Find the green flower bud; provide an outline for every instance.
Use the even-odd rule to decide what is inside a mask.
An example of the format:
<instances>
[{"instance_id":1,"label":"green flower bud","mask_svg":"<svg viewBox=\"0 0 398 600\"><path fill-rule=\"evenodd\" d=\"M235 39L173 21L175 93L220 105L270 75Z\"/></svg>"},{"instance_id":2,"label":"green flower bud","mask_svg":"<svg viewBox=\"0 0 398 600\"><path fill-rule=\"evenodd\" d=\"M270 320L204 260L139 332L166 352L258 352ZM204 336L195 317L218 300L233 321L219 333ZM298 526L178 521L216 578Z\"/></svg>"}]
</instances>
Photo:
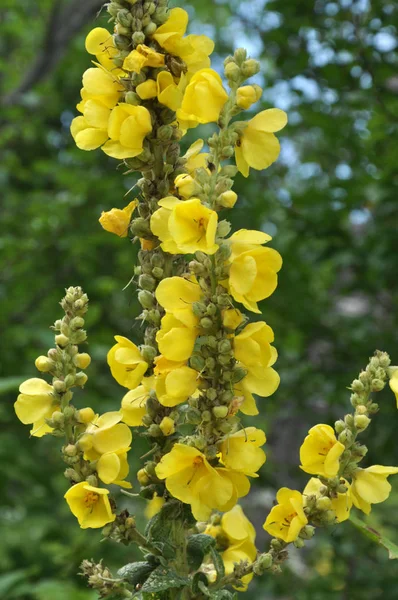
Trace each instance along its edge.
<instances>
[{"instance_id":1,"label":"green flower bud","mask_svg":"<svg viewBox=\"0 0 398 600\"><path fill-rule=\"evenodd\" d=\"M347 427L353 427L354 425L354 419L353 415L349 414L347 414L344 419L344 421Z\"/></svg>"},{"instance_id":2,"label":"green flower bud","mask_svg":"<svg viewBox=\"0 0 398 600\"><path fill-rule=\"evenodd\" d=\"M205 422L210 422L211 420L211 413L207 410L202 412L202 421Z\"/></svg>"},{"instance_id":3,"label":"green flower bud","mask_svg":"<svg viewBox=\"0 0 398 600\"><path fill-rule=\"evenodd\" d=\"M305 539L310 539L314 536L315 532L315 527L314 527L310 525L307 525L303 527L299 535L302 539L307 540Z\"/></svg>"},{"instance_id":4,"label":"green flower bud","mask_svg":"<svg viewBox=\"0 0 398 600\"><path fill-rule=\"evenodd\" d=\"M220 237L224 237L228 235L230 233L231 229L231 224L227 220L223 220L218 223L217 230L217 236Z\"/></svg>"},{"instance_id":5,"label":"green flower bud","mask_svg":"<svg viewBox=\"0 0 398 600\"><path fill-rule=\"evenodd\" d=\"M199 317L199 318L204 316L206 314L207 308L205 304L201 302L193 302L192 307L193 312L195 316Z\"/></svg>"},{"instance_id":6,"label":"green flower bud","mask_svg":"<svg viewBox=\"0 0 398 600\"><path fill-rule=\"evenodd\" d=\"M152 308L155 304L155 299L153 294L147 290L140 290L138 293L138 299L142 307L148 309Z\"/></svg>"},{"instance_id":7,"label":"green flower bud","mask_svg":"<svg viewBox=\"0 0 398 600\"><path fill-rule=\"evenodd\" d=\"M64 472L64 476L71 481L75 483L81 482L82 481L82 477L80 475L75 469L71 468L67 468Z\"/></svg>"},{"instance_id":8,"label":"green flower bud","mask_svg":"<svg viewBox=\"0 0 398 600\"><path fill-rule=\"evenodd\" d=\"M164 272L162 268L160 267L154 267L152 270L152 274L155 279L161 280L163 277Z\"/></svg>"},{"instance_id":9,"label":"green flower bud","mask_svg":"<svg viewBox=\"0 0 398 600\"><path fill-rule=\"evenodd\" d=\"M225 390L221 395L220 400L225 403L228 403L232 401L234 397L234 393L230 390Z\"/></svg>"},{"instance_id":10,"label":"green flower bud","mask_svg":"<svg viewBox=\"0 0 398 600\"><path fill-rule=\"evenodd\" d=\"M373 379L371 383L371 387L372 391L377 392L383 390L385 386L385 383L380 379Z\"/></svg>"},{"instance_id":11,"label":"green flower bud","mask_svg":"<svg viewBox=\"0 0 398 600\"><path fill-rule=\"evenodd\" d=\"M94 475L89 475L86 479L87 483L90 485L94 487L98 487L98 480L96 476Z\"/></svg>"},{"instance_id":12,"label":"green flower bud","mask_svg":"<svg viewBox=\"0 0 398 600\"><path fill-rule=\"evenodd\" d=\"M293 543L295 547L300 549L300 548L304 547L305 543L303 539L299 537L293 542Z\"/></svg>"},{"instance_id":13,"label":"green flower bud","mask_svg":"<svg viewBox=\"0 0 398 600\"><path fill-rule=\"evenodd\" d=\"M189 270L194 273L194 274L199 276L204 274L206 273L206 269L205 268L200 262L196 261L190 261L189 266Z\"/></svg>"},{"instance_id":14,"label":"green flower bud","mask_svg":"<svg viewBox=\"0 0 398 600\"><path fill-rule=\"evenodd\" d=\"M212 370L215 368L216 362L214 358L212 357L207 357L205 363L206 367L211 371Z\"/></svg>"},{"instance_id":15,"label":"green flower bud","mask_svg":"<svg viewBox=\"0 0 398 600\"><path fill-rule=\"evenodd\" d=\"M345 429L345 424L343 420L339 420L337 421L336 421L334 426L335 428L336 433L339 434Z\"/></svg>"},{"instance_id":16,"label":"green flower bud","mask_svg":"<svg viewBox=\"0 0 398 600\"><path fill-rule=\"evenodd\" d=\"M132 234L138 237L143 237L151 235L150 225L148 220L141 217L132 220L130 226L130 230Z\"/></svg>"},{"instance_id":17,"label":"green flower bud","mask_svg":"<svg viewBox=\"0 0 398 600\"><path fill-rule=\"evenodd\" d=\"M253 59L249 59L245 61L244 61L241 68L242 72L243 75L247 78L251 77L258 73L260 70L260 64L257 60Z\"/></svg>"},{"instance_id":18,"label":"green flower bud","mask_svg":"<svg viewBox=\"0 0 398 600\"><path fill-rule=\"evenodd\" d=\"M140 347L140 351L143 358L147 363L151 363L153 361L157 354L157 352L155 348L149 345L143 345Z\"/></svg>"},{"instance_id":19,"label":"green flower bud","mask_svg":"<svg viewBox=\"0 0 398 600\"><path fill-rule=\"evenodd\" d=\"M218 356L218 361L221 365L226 366L230 364L232 356L230 352L229 354L222 354ZM230 380L229 378L228 381Z\"/></svg>"},{"instance_id":20,"label":"green flower bud","mask_svg":"<svg viewBox=\"0 0 398 600\"><path fill-rule=\"evenodd\" d=\"M237 48L234 52L234 60L239 64L246 60L247 56L247 50L244 48Z\"/></svg>"},{"instance_id":21,"label":"green flower bud","mask_svg":"<svg viewBox=\"0 0 398 600\"><path fill-rule=\"evenodd\" d=\"M61 380L58 379L53 382L53 387L55 392L59 394L61 394L65 392L66 390L66 386L65 381Z\"/></svg>"},{"instance_id":22,"label":"green flower bud","mask_svg":"<svg viewBox=\"0 0 398 600\"><path fill-rule=\"evenodd\" d=\"M355 392L361 392L364 390L364 386L362 382L360 380L356 379L352 382L351 387L351 389Z\"/></svg>"},{"instance_id":23,"label":"green flower bud","mask_svg":"<svg viewBox=\"0 0 398 600\"><path fill-rule=\"evenodd\" d=\"M359 430L365 430L368 426L369 425L371 420L366 415L362 414L357 414L359 415L355 415L354 420L355 427Z\"/></svg>"},{"instance_id":24,"label":"green flower bud","mask_svg":"<svg viewBox=\"0 0 398 600\"><path fill-rule=\"evenodd\" d=\"M368 409L370 414L374 414L378 412L379 408L379 405L376 403L372 403Z\"/></svg>"},{"instance_id":25,"label":"green flower bud","mask_svg":"<svg viewBox=\"0 0 398 600\"><path fill-rule=\"evenodd\" d=\"M123 26L127 28L130 27L132 20L132 16L129 10L123 9L118 11L117 15L117 19L119 23Z\"/></svg>"},{"instance_id":26,"label":"green flower bud","mask_svg":"<svg viewBox=\"0 0 398 600\"><path fill-rule=\"evenodd\" d=\"M316 502L316 508L321 511L326 511L330 510L331 506L331 502L330 498L326 496L321 496L323 497L318 498Z\"/></svg>"},{"instance_id":27,"label":"green flower bud","mask_svg":"<svg viewBox=\"0 0 398 600\"><path fill-rule=\"evenodd\" d=\"M148 432L149 436L154 437L158 437L163 436L163 434L161 428L160 429L159 425L153 424L151 424L148 429Z\"/></svg>"},{"instance_id":28,"label":"green flower bud","mask_svg":"<svg viewBox=\"0 0 398 600\"><path fill-rule=\"evenodd\" d=\"M148 274L144 274L139 277L138 282L139 286L144 290L149 291L154 291L156 287L156 280Z\"/></svg>"},{"instance_id":29,"label":"green flower bud","mask_svg":"<svg viewBox=\"0 0 398 600\"><path fill-rule=\"evenodd\" d=\"M129 49L130 45L130 41L129 38L125 36L120 34L116 34L114 37L114 44L117 49L121 50L125 50Z\"/></svg>"},{"instance_id":30,"label":"green flower bud","mask_svg":"<svg viewBox=\"0 0 398 600\"><path fill-rule=\"evenodd\" d=\"M273 563L273 559L271 554L269 553L265 553L260 555L258 559L255 562L253 566L253 571L256 575L261 576L266 570L270 569Z\"/></svg>"},{"instance_id":31,"label":"green flower bud","mask_svg":"<svg viewBox=\"0 0 398 600\"><path fill-rule=\"evenodd\" d=\"M350 401L351 405L355 408L356 407L362 403L362 399L360 395L356 393L352 393L350 397Z\"/></svg>"},{"instance_id":32,"label":"green flower bud","mask_svg":"<svg viewBox=\"0 0 398 600\"><path fill-rule=\"evenodd\" d=\"M62 348L66 347L69 343L69 338L63 334L59 334L55 336L55 342L58 346Z\"/></svg>"},{"instance_id":33,"label":"green flower bud","mask_svg":"<svg viewBox=\"0 0 398 600\"><path fill-rule=\"evenodd\" d=\"M75 380L75 384L80 387L84 387L84 386L88 379L88 376L82 371L78 373L77 372Z\"/></svg>"},{"instance_id":34,"label":"green flower bud","mask_svg":"<svg viewBox=\"0 0 398 600\"><path fill-rule=\"evenodd\" d=\"M168 19L169 13L169 11L167 7L159 7L153 14L153 20L156 24L160 25L164 23Z\"/></svg>"},{"instance_id":35,"label":"green flower bud","mask_svg":"<svg viewBox=\"0 0 398 600\"><path fill-rule=\"evenodd\" d=\"M231 299L229 295L225 293L222 293L217 296L217 302L218 306L223 307L221 308L230 307L232 303Z\"/></svg>"},{"instance_id":36,"label":"green flower bud","mask_svg":"<svg viewBox=\"0 0 398 600\"><path fill-rule=\"evenodd\" d=\"M217 390L214 388L208 388L206 391L206 396L210 401L214 401L217 397Z\"/></svg>"},{"instance_id":37,"label":"green flower bud","mask_svg":"<svg viewBox=\"0 0 398 600\"><path fill-rule=\"evenodd\" d=\"M63 412L65 419L70 420L74 419L75 417L76 411L74 407L72 406L66 406Z\"/></svg>"},{"instance_id":38,"label":"green flower bud","mask_svg":"<svg viewBox=\"0 0 398 600\"><path fill-rule=\"evenodd\" d=\"M218 344L218 351L222 354L226 354L231 352L231 344L229 340L227 339L222 339Z\"/></svg>"},{"instance_id":39,"label":"green flower bud","mask_svg":"<svg viewBox=\"0 0 398 600\"><path fill-rule=\"evenodd\" d=\"M67 456L71 457L76 456L76 455L78 452L78 450L76 446L72 444L69 444L63 448L63 453Z\"/></svg>"},{"instance_id":40,"label":"green flower bud","mask_svg":"<svg viewBox=\"0 0 398 600\"><path fill-rule=\"evenodd\" d=\"M342 431L338 437L338 441L345 445L345 446L349 446L352 442L353 438L352 432L350 430L346 429Z\"/></svg>"},{"instance_id":41,"label":"green flower bud","mask_svg":"<svg viewBox=\"0 0 398 600\"><path fill-rule=\"evenodd\" d=\"M221 243L223 244L220 244L217 256L218 256L220 260L224 261L228 259L230 257L232 250L230 245L226 243Z\"/></svg>"},{"instance_id":42,"label":"green flower bud","mask_svg":"<svg viewBox=\"0 0 398 600\"><path fill-rule=\"evenodd\" d=\"M221 419L225 418L228 414L228 410L229 410L227 406L216 406L212 408L212 411L214 415L217 419Z\"/></svg>"},{"instance_id":43,"label":"green flower bud","mask_svg":"<svg viewBox=\"0 0 398 600\"><path fill-rule=\"evenodd\" d=\"M210 318L206 317L203 317L200 321L200 326L204 328L205 329L209 329L213 327L213 322Z\"/></svg>"},{"instance_id":44,"label":"green flower bud","mask_svg":"<svg viewBox=\"0 0 398 600\"><path fill-rule=\"evenodd\" d=\"M235 82L239 81L241 75L239 66L234 62L228 62L224 67L224 71L225 77L229 80L233 82Z\"/></svg>"},{"instance_id":45,"label":"green flower bud","mask_svg":"<svg viewBox=\"0 0 398 600\"><path fill-rule=\"evenodd\" d=\"M128 91L125 95L125 102L132 105L137 106L141 104L141 100L139 96L135 92L131 91Z\"/></svg>"},{"instance_id":46,"label":"green flower bud","mask_svg":"<svg viewBox=\"0 0 398 600\"><path fill-rule=\"evenodd\" d=\"M75 377L74 375L70 374L68 374L65 378L65 384L67 388L68 388L72 387L75 383L76 378Z\"/></svg>"}]
</instances>

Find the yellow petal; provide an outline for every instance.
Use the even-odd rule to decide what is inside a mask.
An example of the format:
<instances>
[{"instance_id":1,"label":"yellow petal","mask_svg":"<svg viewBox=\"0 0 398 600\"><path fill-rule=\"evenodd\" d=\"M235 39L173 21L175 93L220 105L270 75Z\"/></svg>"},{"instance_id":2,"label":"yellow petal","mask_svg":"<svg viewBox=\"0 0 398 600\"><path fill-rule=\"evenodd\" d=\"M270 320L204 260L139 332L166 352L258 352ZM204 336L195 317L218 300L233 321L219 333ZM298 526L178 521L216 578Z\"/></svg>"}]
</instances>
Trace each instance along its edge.
<instances>
[{"instance_id":1,"label":"yellow petal","mask_svg":"<svg viewBox=\"0 0 398 600\"><path fill-rule=\"evenodd\" d=\"M112 453L108 454L105 454L101 456L97 463L97 470L99 478L105 483L109 484L116 480L118 476L120 469L120 462L119 458L116 453Z\"/></svg>"},{"instance_id":2,"label":"yellow petal","mask_svg":"<svg viewBox=\"0 0 398 600\"><path fill-rule=\"evenodd\" d=\"M249 121L249 126L254 129L265 132L271 133L276 132L284 128L287 123L287 117L286 113L282 110L275 108L262 111L259 113Z\"/></svg>"},{"instance_id":3,"label":"yellow petal","mask_svg":"<svg viewBox=\"0 0 398 600\"><path fill-rule=\"evenodd\" d=\"M93 444L94 450L101 454L117 452L119 450L130 446L132 438L131 431L127 425L123 423L119 423L108 429L99 431L94 435Z\"/></svg>"}]
</instances>

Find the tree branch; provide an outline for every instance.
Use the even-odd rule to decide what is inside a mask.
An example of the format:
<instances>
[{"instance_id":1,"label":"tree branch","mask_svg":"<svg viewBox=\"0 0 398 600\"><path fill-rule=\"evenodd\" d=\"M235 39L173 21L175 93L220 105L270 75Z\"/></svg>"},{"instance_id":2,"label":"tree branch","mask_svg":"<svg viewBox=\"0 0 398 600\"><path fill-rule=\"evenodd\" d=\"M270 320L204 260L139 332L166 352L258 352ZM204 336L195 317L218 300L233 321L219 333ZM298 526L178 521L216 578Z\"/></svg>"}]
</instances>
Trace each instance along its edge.
<instances>
[{"instance_id":1,"label":"tree branch","mask_svg":"<svg viewBox=\"0 0 398 600\"><path fill-rule=\"evenodd\" d=\"M56 66L66 51L70 42L83 26L92 19L95 14L100 10L105 0L73 0L63 5L60 0L56 0L50 13L41 49L36 56L36 58L23 77L18 87L3 98L3 104L11 104L19 101L20 97L49 75Z\"/></svg>"}]
</instances>

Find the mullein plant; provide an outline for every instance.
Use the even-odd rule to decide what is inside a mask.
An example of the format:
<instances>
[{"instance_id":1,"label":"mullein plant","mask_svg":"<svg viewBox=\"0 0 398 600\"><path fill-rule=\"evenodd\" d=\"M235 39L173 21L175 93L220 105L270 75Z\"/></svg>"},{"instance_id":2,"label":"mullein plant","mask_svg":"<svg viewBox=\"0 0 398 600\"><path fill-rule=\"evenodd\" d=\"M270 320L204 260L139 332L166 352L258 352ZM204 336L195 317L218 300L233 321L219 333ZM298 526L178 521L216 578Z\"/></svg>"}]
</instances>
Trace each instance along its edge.
<instances>
[{"instance_id":1,"label":"mullein plant","mask_svg":"<svg viewBox=\"0 0 398 600\"><path fill-rule=\"evenodd\" d=\"M114 32L98 26L87 35L86 48L94 64L85 71L77 115L70 128L78 148L88 151L98 148L123 164L126 173L139 172L138 195L127 206L102 213L99 220L105 230L140 245L135 273L144 334L140 347L119 331L108 354L109 371L121 387L121 398L114 411L99 415L90 407L78 408L72 404L74 389L85 387L90 357L84 350L87 338L83 323L88 306L88 296L78 287L70 287L61 303L65 315L54 324L55 346L34 363L43 376L23 382L14 408L20 421L31 426L31 436L52 435L63 439L62 454L70 487L64 497L81 528L103 528L103 535L125 545L135 543L143 553L142 560L122 566L116 575L103 565L84 560L82 571L101 598L198 599L228 600L246 589L252 577L279 572L292 544L300 549L314 534L315 529L348 520L352 506L368 514L372 504L386 500L391 488L387 477L398 472L398 468L378 465L359 467L368 449L357 440L379 408L370 395L383 389L387 381L398 398L397 372L386 353L377 351L364 371L350 384L352 412L331 426L323 423L311 428L300 450L301 469L311 476L303 491L281 488L263 526L272 538L266 551L256 549L254 528L237 502L250 491L251 481L265 462L265 433L259 428L242 426L240 415L256 415L263 399L278 389L279 377L273 366L277 358L272 328L262 320L250 322L245 310L261 316L258 303L274 293L282 260L265 232L243 229L231 233L230 223L222 216L237 203L237 195L232 189L235 174L268 168L278 157L280 146L275 134L288 123L284 111L270 107L248 120L240 116L261 98L261 87L246 82L259 71L259 63L239 48L225 60L224 76L229 90L209 63L214 43L204 35L186 35L189 15L181 8L168 9L167 1L113 0L106 6ZM136 495L148 500L148 525L142 534L128 510L118 510L114 495L119 486L130 495L128 455L135 435L147 438L150 449L137 474L140 490ZM216 130L206 143L199 137L182 156L181 141L188 129L214 122Z\"/></svg>"}]
</instances>

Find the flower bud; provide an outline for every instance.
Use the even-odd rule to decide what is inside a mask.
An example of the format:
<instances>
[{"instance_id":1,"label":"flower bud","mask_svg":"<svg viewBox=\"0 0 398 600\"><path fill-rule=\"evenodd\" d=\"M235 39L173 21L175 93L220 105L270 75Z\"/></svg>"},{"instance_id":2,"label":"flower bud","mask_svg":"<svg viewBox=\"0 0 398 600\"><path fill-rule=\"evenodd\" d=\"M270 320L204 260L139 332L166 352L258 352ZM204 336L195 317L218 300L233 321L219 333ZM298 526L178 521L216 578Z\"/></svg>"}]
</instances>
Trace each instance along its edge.
<instances>
[{"instance_id":1,"label":"flower bud","mask_svg":"<svg viewBox=\"0 0 398 600\"><path fill-rule=\"evenodd\" d=\"M153 424L150 425L148 429L148 433L150 437L159 437L163 435L162 429L161 429L159 425L153 423Z\"/></svg>"},{"instance_id":2,"label":"flower bud","mask_svg":"<svg viewBox=\"0 0 398 600\"><path fill-rule=\"evenodd\" d=\"M59 394L64 393L66 390L66 386L65 381L57 379L59 380L55 380L53 384L54 391Z\"/></svg>"},{"instance_id":3,"label":"flower bud","mask_svg":"<svg viewBox=\"0 0 398 600\"><path fill-rule=\"evenodd\" d=\"M141 468L137 473L137 479L141 486L145 486L149 484L151 480L145 468Z\"/></svg>"},{"instance_id":4,"label":"flower bud","mask_svg":"<svg viewBox=\"0 0 398 600\"><path fill-rule=\"evenodd\" d=\"M88 424L88 423L92 422L95 417L95 414L93 409L89 407L87 407L79 410L77 414L77 420L81 423Z\"/></svg>"},{"instance_id":5,"label":"flower bud","mask_svg":"<svg viewBox=\"0 0 398 600\"><path fill-rule=\"evenodd\" d=\"M310 525L305 525L301 530L300 534L298 535L303 539L310 539L314 536L315 532L315 527L314 527Z\"/></svg>"},{"instance_id":6,"label":"flower bud","mask_svg":"<svg viewBox=\"0 0 398 600\"><path fill-rule=\"evenodd\" d=\"M203 422L210 422L211 420L211 413L207 410L202 412L202 418Z\"/></svg>"},{"instance_id":7,"label":"flower bud","mask_svg":"<svg viewBox=\"0 0 398 600\"><path fill-rule=\"evenodd\" d=\"M339 434L345 429L345 424L343 420L339 420L337 421L336 421L334 426L335 428L336 433Z\"/></svg>"},{"instance_id":8,"label":"flower bud","mask_svg":"<svg viewBox=\"0 0 398 600\"><path fill-rule=\"evenodd\" d=\"M76 456L78 450L76 446L72 444L69 444L63 448L63 451L65 455L71 457Z\"/></svg>"},{"instance_id":9,"label":"flower bud","mask_svg":"<svg viewBox=\"0 0 398 600\"><path fill-rule=\"evenodd\" d=\"M224 237L228 235L231 229L231 225L227 220L223 220L218 223L218 224L216 233L217 237Z\"/></svg>"},{"instance_id":10,"label":"flower bud","mask_svg":"<svg viewBox=\"0 0 398 600\"><path fill-rule=\"evenodd\" d=\"M80 372L76 374L75 383L76 385L80 387L84 387L88 379L88 377L84 372L80 371Z\"/></svg>"},{"instance_id":11,"label":"flower bud","mask_svg":"<svg viewBox=\"0 0 398 600\"><path fill-rule=\"evenodd\" d=\"M152 21L151 20L144 28L144 32L146 36L151 36L155 33L157 29L157 24Z\"/></svg>"},{"instance_id":12,"label":"flower bud","mask_svg":"<svg viewBox=\"0 0 398 600\"><path fill-rule=\"evenodd\" d=\"M218 350L220 354L226 354L231 352L231 344L229 340L227 339L222 339L218 344Z\"/></svg>"},{"instance_id":13,"label":"flower bud","mask_svg":"<svg viewBox=\"0 0 398 600\"><path fill-rule=\"evenodd\" d=\"M195 354L193 355L192 355L189 362L190 362L191 369L192 368L199 372L201 372L205 367L205 359L200 355Z\"/></svg>"},{"instance_id":14,"label":"flower bud","mask_svg":"<svg viewBox=\"0 0 398 600\"><path fill-rule=\"evenodd\" d=\"M165 437L173 434L175 431L175 424L173 420L169 417L165 416L162 420L159 426L159 427Z\"/></svg>"},{"instance_id":15,"label":"flower bud","mask_svg":"<svg viewBox=\"0 0 398 600\"><path fill-rule=\"evenodd\" d=\"M144 274L139 277L138 282L139 286L143 289L151 292L155 290L156 286L156 280L151 276L147 274Z\"/></svg>"},{"instance_id":16,"label":"flower bud","mask_svg":"<svg viewBox=\"0 0 398 600\"><path fill-rule=\"evenodd\" d=\"M90 485L94 487L98 487L98 480L96 476L94 475L89 475L86 479L87 483Z\"/></svg>"},{"instance_id":17,"label":"flower bud","mask_svg":"<svg viewBox=\"0 0 398 600\"><path fill-rule=\"evenodd\" d=\"M225 77L231 81L238 81L240 77L240 69L236 63L234 62L228 62L224 67L224 71Z\"/></svg>"},{"instance_id":18,"label":"flower bud","mask_svg":"<svg viewBox=\"0 0 398 600\"><path fill-rule=\"evenodd\" d=\"M243 109L249 109L254 103L258 101L262 94L262 90L259 86L247 85L238 88L236 96L236 102L237 106Z\"/></svg>"},{"instance_id":19,"label":"flower bud","mask_svg":"<svg viewBox=\"0 0 398 600\"><path fill-rule=\"evenodd\" d=\"M55 342L59 347L63 348L67 346L69 342L69 338L63 334L59 334L55 336Z\"/></svg>"},{"instance_id":20,"label":"flower bud","mask_svg":"<svg viewBox=\"0 0 398 600\"><path fill-rule=\"evenodd\" d=\"M213 402L217 397L217 390L214 388L208 388L206 391L206 396L209 400Z\"/></svg>"},{"instance_id":21,"label":"flower bud","mask_svg":"<svg viewBox=\"0 0 398 600\"><path fill-rule=\"evenodd\" d=\"M353 415L349 414L347 414L344 419L344 421L347 427L353 427L354 423L354 419Z\"/></svg>"},{"instance_id":22,"label":"flower bud","mask_svg":"<svg viewBox=\"0 0 398 600\"><path fill-rule=\"evenodd\" d=\"M241 69L242 73L246 78L252 77L260 71L260 64L257 60L253 59L249 59L243 62Z\"/></svg>"},{"instance_id":23,"label":"flower bud","mask_svg":"<svg viewBox=\"0 0 398 600\"><path fill-rule=\"evenodd\" d=\"M206 317L203 317L200 321L200 326L204 328L205 329L209 329L213 327L213 322L210 318Z\"/></svg>"},{"instance_id":24,"label":"flower bud","mask_svg":"<svg viewBox=\"0 0 398 600\"><path fill-rule=\"evenodd\" d=\"M156 279L161 280L163 277L164 272L162 268L160 267L154 267L151 272L153 276Z\"/></svg>"},{"instance_id":25,"label":"flower bud","mask_svg":"<svg viewBox=\"0 0 398 600\"><path fill-rule=\"evenodd\" d=\"M221 419L225 418L228 414L228 407L226 406L216 406L212 408L212 411L214 415L217 419Z\"/></svg>"},{"instance_id":26,"label":"flower bud","mask_svg":"<svg viewBox=\"0 0 398 600\"><path fill-rule=\"evenodd\" d=\"M359 430L365 430L368 426L370 423L370 418L363 414L358 414L354 416L354 421L355 427Z\"/></svg>"},{"instance_id":27,"label":"flower bud","mask_svg":"<svg viewBox=\"0 0 398 600\"><path fill-rule=\"evenodd\" d=\"M267 569L271 568L273 561L272 555L269 553L263 553L265 554L261 554L255 562L253 566L253 571L256 575L261 576Z\"/></svg>"},{"instance_id":28,"label":"flower bud","mask_svg":"<svg viewBox=\"0 0 398 600\"><path fill-rule=\"evenodd\" d=\"M140 351L142 356L145 361L145 362L150 363L153 361L157 354L157 352L155 348L151 346L147 345L143 345L140 347Z\"/></svg>"},{"instance_id":29,"label":"flower bud","mask_svg":"<svg viewBox=\"0 0 398 600\"><path fill-rule=\"evenodd\" d=\"M346 429L344 429L340 434L338 437L338 441L347 446L348 446L352 443L353 437L352 433L350 430Z\"/></svg>"},{"instance_id":30,"label":"flower bud","mask_svg":"<svg viewBox=\"0 0 398 600\"><path fill-rule=\"evenodd\" d=\"M316 502L316 507L318 510L325 511L330 510L331 506L331 502L330 498L326 496L321 496L323 497L318 498Z\"/></svg>"},{"instance_id":31,"label":"flower bud","mask_svg":"<svg viewBox=\"0 0 398 600\"><path fill-rule=\"evenodd\" d=\"M64 472L64 476L71 481L75 483L82 481L82 477L80 475L75 469L71 468L67 468Z\"/></svg>"},{"instance_id":32,"label":"flower bud","mask_svg":"<svg viewBox=\"0 0 398 600\"><path fill-rule=\"evenodd\" d=\"M130 229L132 234L138 237L143 237L151 235L150 225L147 219L141 217L137 217L132 221L130 225Z\"/></svg>"},{"instance_id":33,"label":"flower bud","mask_svg":"<svg viewBox=\"0 0 398 600\"><path fill-rule=\"evenodd\" d=\"M76 367L80 369L85 369L89 366L91 362L91 358L89 354L87 353L81 353L74 356L73 362Z\"/></svg>"},{"instance_id":34,"label":"flower bud","mask_svg":"<svg viewBox=\"0 0 398 600\"><path fill-rule=\"evenodd\" d=\"M36 359L35 364L36 368L41 372L46 373L46 372L50 372L54 365L53 361L51 361L48 357L44 356L40 356Z\"/></svg>"},{"instance_id":35,"label":"flower bud","mask_svg":"<svg viewBox=\"0 0 398 600\"><path fill-rule=\"evenodd\" d=\"M187 422L195 425L200 423L202 419L202 415L200 411L194 408L189 408L187 412L186 413L186 420Z\"/></svg>"},{"instance_id":36,"label":"flower bud","mask_svg":"<svg viewBox=\"0 0 398 600\"><path fill-rule=\"evenodd\" d=\"M351 389L355 392L361 392L364 390L364 386L362 382L360 380L356 379L352 382Z\"/></svg>"},{"instance_id":37,"label":"flower bud","mask_svg":"<svg viewBox=\"0 0 398 600\"><path fill-rule=\"evenodd\" d=\"M228 190L219 195L217 199L217 203L221 206L225 208L233 208L236 203L238 197L236 193L232 190Z\"/></svg>"},{"instance_id":38,"label":"flower bud","mask_svg":"<svg viewBox=\"0 0 398 600\"><path fill-rule=\"evenodd\" d=\"M128 91L125 95L125 102L132 105L137 106L141 104L141 100L137 93L136 93L132 91Z\"/></svg>"},{"instance_id":39,"label":"flower bud","mask_svg":"<svg viewBox=\"0 0 398 600\"><path fill-rule=\"evenodd\" d=\"M373 379L371 383L371 387L372 391L377 392L383 390L385 386L385 383L380 379Z\"/></svg>"},{"instance_id":40,"label":"flower bud","mask_svg":"<svg viewBox=\"0 0 398 600\"><path fill-rule=\"evenodd\" d=\"M305 543L303 539L299 537L293 542L293 543L295 547L300 549L300 548L304 547Z\"/></svg>"},{"instance_id":41,"label":"flower bud","mask_svg":"<svg viewBox=\"0 0 398 600\"><path fill-rule=\"evenodd\" d=\"M138 293L138 299L142 307L148 309L152 308L155 304L155 300L154 295L150 292L146 290L140 290Z\"/></svg>"}]
</instances>

